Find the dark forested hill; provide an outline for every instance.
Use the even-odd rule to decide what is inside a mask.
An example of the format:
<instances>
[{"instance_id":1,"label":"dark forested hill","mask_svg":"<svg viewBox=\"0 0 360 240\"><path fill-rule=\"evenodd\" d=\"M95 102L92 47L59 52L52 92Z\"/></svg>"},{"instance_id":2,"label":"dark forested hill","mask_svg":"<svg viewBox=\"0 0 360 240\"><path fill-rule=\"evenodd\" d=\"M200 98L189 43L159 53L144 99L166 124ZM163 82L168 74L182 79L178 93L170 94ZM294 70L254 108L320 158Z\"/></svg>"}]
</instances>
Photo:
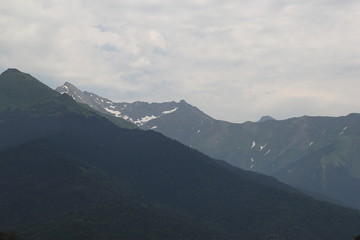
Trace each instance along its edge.
<instances>
[{"instance_id":1,"label":"dark forested hill","mask_svg":"<svg viewBox=\"0 0 360 240\"><path fill-rule=\"evenodd\" d=\"M47 141L39 140L0 152L0 184L1 194L0 209L1 213L0 224L1 229L16 230L26 239L170 239L183 239L189 237L195 239L212 239L227 238L226 234L218 233L210 228L197 223L191 219L164 208L154 205L141 194L133 190L117 178L90 164L85 161L80 161L73 157L49 147Z\"/></svg>"},{"instance_id":2,"label":"dark forested hill","mask_svg":"<svg viewBox=\"0 0 360 240\"><path fill-rule=\"evenodd\" d=\"M0 183L0 208L5 217L0 220L0 230L15 230L29 239L98 239L100 235L104 239L350 239L360 231L360 216L359 212L312 199L291 188L284 185L269 177L232 168L201 153L153 131L133 130L120 128L108 120L84 108L67 96L54 95L54 99L38 100L33 103L26 104L19 100L12 101L12 97L5 96L7 101L16 103L2 109L0 113L0 135L7 137L1 138L0 147ZM16 71L17 79L21 79L23 75ZM0 89L4 78L4 73L0 78Z\"/></svg>"}]
</instances>

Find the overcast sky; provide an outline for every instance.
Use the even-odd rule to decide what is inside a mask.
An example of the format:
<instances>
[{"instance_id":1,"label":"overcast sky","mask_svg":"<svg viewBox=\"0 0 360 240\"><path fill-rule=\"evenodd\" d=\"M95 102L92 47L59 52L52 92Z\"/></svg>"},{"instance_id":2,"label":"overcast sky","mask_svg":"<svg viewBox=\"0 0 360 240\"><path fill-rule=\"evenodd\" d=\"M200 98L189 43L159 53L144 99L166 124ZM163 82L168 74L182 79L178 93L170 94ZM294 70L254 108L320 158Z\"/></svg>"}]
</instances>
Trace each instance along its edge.
<instances>
[{"instance_id":1,"label":"overcast sky","mask_svg":"<svg viewBox=\"0 0 360 240\"><path fill-rule=\"evenodd\" d=\"M0 71L12 67L31 74L53 88L68 81L82 89L116 101L134 101L138 100L154 102L185 100L215 118L235 122L256 121L263 115L270 115L278 119L307 115L322 115L337 116L360 111L360 0L348 0L196 0L169 1L161 0L104 0L100 1L74 0L13 0L2 2L0 8Z\"/></svg>"}]
</instances>

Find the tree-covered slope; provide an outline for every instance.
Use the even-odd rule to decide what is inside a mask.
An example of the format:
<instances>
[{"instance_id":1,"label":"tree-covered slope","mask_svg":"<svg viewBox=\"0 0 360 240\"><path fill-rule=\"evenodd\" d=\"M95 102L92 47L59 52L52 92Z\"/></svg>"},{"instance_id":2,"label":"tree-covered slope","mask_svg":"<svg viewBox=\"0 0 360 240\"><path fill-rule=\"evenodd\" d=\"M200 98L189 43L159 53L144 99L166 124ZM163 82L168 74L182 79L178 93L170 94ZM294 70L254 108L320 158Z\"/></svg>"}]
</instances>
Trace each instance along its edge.
<instances>
[{"instance_id":1,"label":"tree-covered slope","mask_svg":"<svg viewBox=\"0 0 360 240\"><path fill-rule=\"evenodd\" d=\"M0 75L0 111L5 110L3 109L14 107L20 108L24 108L40 101L43 101L47 99L54 99L59 95L44 84L40 82L35 80L31 75L27 74L21 72L16 69L8 69Z\"/></svg>"},{"instance_id":2,"label":"tree-covered slope","mask_svg":"<svg viewBox=\"0 0 360 240\"><path fill-rule=\"evenodd\" d=\"M24 239L123 239L182 239L190 237L190 239L210 239L227 238L226 235L220 234L206 226L202 226L191 219L180 215L167 209L156 206L115 177L95 167L84 161L80 161L73 157L49 147L44 140L38 140L4 151L0 151L0 209L1 213L0 226L1 230L17 230Z\"/></svg>"}]
</instances>

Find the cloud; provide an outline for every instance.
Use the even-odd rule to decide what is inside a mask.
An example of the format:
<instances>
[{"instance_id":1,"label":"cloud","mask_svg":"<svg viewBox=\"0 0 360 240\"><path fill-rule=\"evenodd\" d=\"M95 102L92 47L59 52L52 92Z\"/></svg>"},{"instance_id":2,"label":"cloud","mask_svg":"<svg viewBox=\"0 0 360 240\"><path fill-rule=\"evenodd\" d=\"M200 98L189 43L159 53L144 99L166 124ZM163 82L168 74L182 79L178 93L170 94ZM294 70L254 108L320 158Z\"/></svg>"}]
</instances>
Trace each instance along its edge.
<instances>
[{"instance_id":1,"label":"cloud","mask_svg":"<svg viewBox=\"0 0 360 240\"><path fill-rule=\"evenodd\" d=\"M120 101L144 100L149 101L164 101L185 99L216 118L239 122L258 119L262 115L271 115L278 118L285 118L302 115L341 115L358 111L360 103L356 90L360 87L358 79L360 71L360 2L353 0L336 1L332 0L299 1L273 0L236 1L202 0L193 1L138 0L130 1L116 0L94 1L87 0L63 1L27 1L13 0L2 4L0 12L2 34L0 36L0 66L17 68L50 79L53 85L69 81L83 89Z\"/></svg>"}]
</instances>

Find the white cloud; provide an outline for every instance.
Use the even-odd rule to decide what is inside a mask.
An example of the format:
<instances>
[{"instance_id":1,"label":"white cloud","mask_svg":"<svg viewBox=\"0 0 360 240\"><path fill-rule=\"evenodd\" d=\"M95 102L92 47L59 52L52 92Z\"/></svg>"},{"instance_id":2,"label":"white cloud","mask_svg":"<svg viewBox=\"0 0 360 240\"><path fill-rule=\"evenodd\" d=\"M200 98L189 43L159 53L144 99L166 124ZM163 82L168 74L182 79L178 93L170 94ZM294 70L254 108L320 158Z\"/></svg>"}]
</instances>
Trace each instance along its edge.
<instances>
[{"instance_id":1,"label":"white cloud","mask_svg":"<svg viewBox=\"0 0 360 240\"><path fill-rule=\"evenodd\" d=\"M67 1L27 1L13 0L2 4L0 11L0 27L2 31L0 38L0 67L16 67L23 71L53 77L52 84L69 81L82 88L119 101L136 100L161 101L185 99L217 118L234 121L257 120L262 114L282 118L302 115L341 115L357 111L360 106L360 96L355 92L360 86L358 79L360 71L360 2L353 0L338 1L332 0L295 1L275 0L234 1L202 0L193 1L138 0L130 1L116 0L94 1L87 0Z\"/></svg>"}]
</instances>

